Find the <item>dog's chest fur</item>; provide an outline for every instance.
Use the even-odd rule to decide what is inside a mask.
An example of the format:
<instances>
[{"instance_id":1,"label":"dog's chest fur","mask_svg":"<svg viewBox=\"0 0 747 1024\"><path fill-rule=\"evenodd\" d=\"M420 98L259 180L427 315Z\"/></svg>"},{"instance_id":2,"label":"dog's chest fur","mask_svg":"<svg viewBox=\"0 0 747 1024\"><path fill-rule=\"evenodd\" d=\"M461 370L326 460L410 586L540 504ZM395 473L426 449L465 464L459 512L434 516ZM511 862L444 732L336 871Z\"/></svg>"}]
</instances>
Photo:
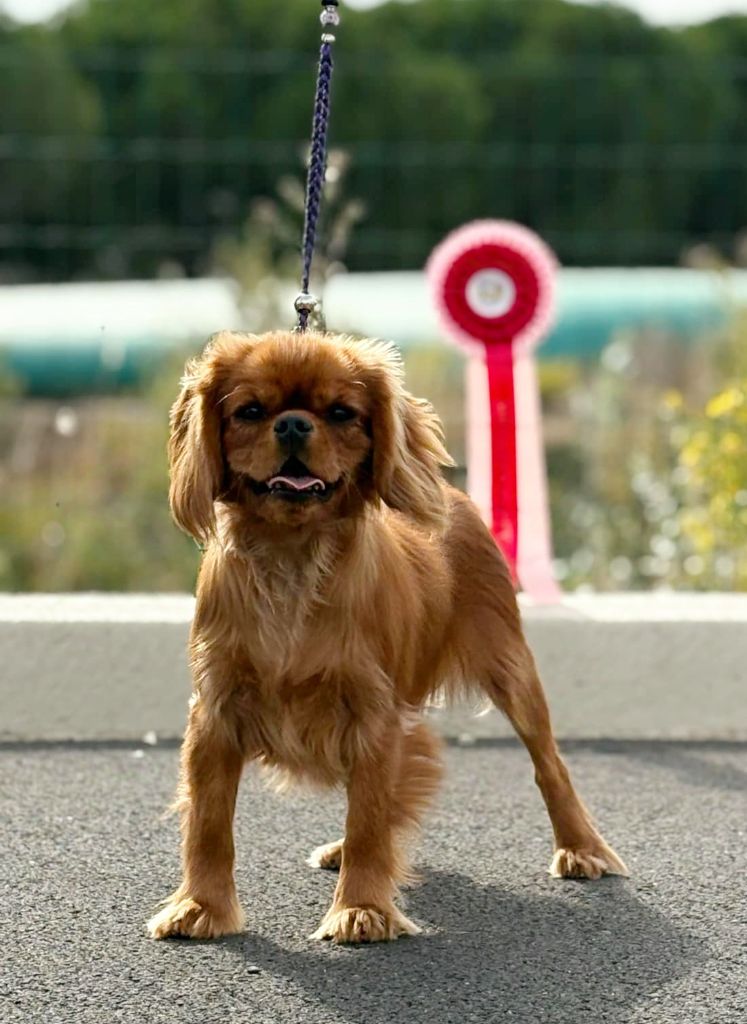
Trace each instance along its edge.
<instances>
[{"instance_id":1,"label":"dog's chest fur","mask_svg":"<svg viewBox=\"0 0 747 1024\"><path fill-rule=\"evenodd\" d=\"M243 642L250 658L262 675L274 684L292 673L304 651L309 647L309 635L313 626L324 614L330 578L333 569L335 553L331 546L321 542L316 545L307 558L299 559L266 552L260 549L253 553L244 581L243 614L237 624L239 642Z\"/></svg>"},{"instance_id":2,"label":"dog's chest fur","mask_svg":"<svg viewBox=\"0 0 747 1024\"><path fill-rule=\"evenodd\" d=\"M305 560L269 558L256 551L242 581L242 614L234 623L233 640L252 669L238 696L245 731L264 763L274 769L279 783L301 776L320 783L333 784L343 779L352 760L376 741L391 701L391 688L384 674L372 669L369 659L354 653L363 640L356 629L342 626L351 623L350 608L341 616L340 602L346 599L334 588L334 548L320 543ZM366 673L365 680L350 671L356 662Z\"/></svg>"}]
</instances>

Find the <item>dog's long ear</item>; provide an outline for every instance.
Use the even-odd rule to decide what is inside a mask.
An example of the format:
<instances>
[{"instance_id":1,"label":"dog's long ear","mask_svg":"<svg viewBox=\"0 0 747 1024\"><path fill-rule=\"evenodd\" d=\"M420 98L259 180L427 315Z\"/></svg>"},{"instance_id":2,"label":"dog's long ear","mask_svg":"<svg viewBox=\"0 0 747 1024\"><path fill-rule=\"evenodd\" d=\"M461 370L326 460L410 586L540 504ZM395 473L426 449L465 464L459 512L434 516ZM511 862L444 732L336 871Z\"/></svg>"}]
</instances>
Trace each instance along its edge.
<instances>
[{"instance_id":1,"label":"dog's long ear","mask_svg":"<svg viewBox=\"0 0 747 1024\"><path fill-rule=\"evenodd\" d=\"M446 519L446 493L441 469L454 463L445 448L441 422L429 403L415 398L405 390L400 357L391 346L375 343L365 347L368 375L366 383L372 397L373 471L375 488L385 504L412 517L424 525L438 529L444 528Z\"/></svg>"},{"instance_id":2,"label":"dog's long ear","mask_svg":"<svg viewBox=\"0 0 747 1024\"><path fill-rule=\"evenodd\" d=\"M172 408L170 418L171 430L168 448L170 468L170 504L173 517L180 528L201 543L206 542L215 530L214 500L218 497L224 474L219 410L215 401L211 360L207 352L201 359L190 360L186 366L180 394Z\"/></svg>"}]
</instances>

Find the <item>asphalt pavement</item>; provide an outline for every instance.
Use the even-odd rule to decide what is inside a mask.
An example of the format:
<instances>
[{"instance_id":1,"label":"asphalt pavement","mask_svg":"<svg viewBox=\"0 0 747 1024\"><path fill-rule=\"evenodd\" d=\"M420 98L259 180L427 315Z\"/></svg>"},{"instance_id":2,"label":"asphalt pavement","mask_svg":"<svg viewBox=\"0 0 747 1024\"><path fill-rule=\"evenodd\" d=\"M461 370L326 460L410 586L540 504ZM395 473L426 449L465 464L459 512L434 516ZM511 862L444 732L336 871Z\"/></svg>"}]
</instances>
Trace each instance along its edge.
<instances>
[{"instance_id":1,"label":"asphalt pavement","mask_svg":"<svg viewBox=\"0 0 747 1024\"><path fill-rule=\"evenodd\" d=\"M279 798L250 771L242 787L237 818L238 888L249 918L245 935L212 942L150 941L143 930L147 916L178 880L177 825L161 816L174 791L177 748L94 745L8 745L0 748L0 1022L4 1024L162 1024L218 1024L240 1020L257 1024L464 1024L499 1021L545 1024L620 1022L745 1024L747 1013L747 745L592 741L565 745L573 774L607 837L631 867L631 880L557 881L545 874L551 852L550 831L525 753L510 741L449 748L447 779L416 851L423 883L407 892L408 914L424 927L423 936L357 949L308 941L331 898L335 876L309 869L303 861L311 848L340 835L343 798L301 791Z\"/></svg>"}]
</instances>

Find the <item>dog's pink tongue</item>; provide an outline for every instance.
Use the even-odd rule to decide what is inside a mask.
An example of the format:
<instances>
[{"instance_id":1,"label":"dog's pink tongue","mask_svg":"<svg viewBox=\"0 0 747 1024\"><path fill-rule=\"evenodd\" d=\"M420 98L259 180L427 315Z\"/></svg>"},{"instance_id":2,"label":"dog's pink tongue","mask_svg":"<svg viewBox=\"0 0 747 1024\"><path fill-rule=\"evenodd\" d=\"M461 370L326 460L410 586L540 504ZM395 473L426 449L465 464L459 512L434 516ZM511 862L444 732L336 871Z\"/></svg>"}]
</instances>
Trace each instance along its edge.
<instances>
[{"instance_id":1,"label":"dog's pink tongue","mask_svg":"<svg viewBox=\"0 0 747 1024\"><path fill-rule=\"evenodd\" d=\"M270 479L267 485L271 488L278 485L284 485L294 490L301 491L309 490L315 488L324 488L324 482L317 478L311 476L297 477L293 477L280 475Z\"/></svg>"}]
</instances>

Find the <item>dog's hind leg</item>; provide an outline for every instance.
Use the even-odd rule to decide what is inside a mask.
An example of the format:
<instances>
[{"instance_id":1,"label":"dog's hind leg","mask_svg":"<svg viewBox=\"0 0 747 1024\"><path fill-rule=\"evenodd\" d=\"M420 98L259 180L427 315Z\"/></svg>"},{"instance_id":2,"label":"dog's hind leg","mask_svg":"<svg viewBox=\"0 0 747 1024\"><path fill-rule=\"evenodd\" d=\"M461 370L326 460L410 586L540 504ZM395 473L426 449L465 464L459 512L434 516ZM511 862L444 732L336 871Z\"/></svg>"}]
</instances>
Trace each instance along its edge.
<instances>
[{"instance_id":1,"label":"dog's hind leg","mask_svg":"<svg viewBox=\"0 0 747 1024\"><path fill-rule=\"evenodd\" d=\"M442 743L422 721L417 721L405 732L397 781L394 790L392 804L392 823L402 842L408 833L419 828L422 818L435 795L443 775L443 767L441 755ZM412 880L412 876L408 868L402 865L403 881Z\"/></svg>"},{"instance_id":2,"label":"dog's hind leg","mask_svg":"<svg viewBox=\"0 0 747 1024\"><path fill-rule=\"evenodd\" d=\"M588 812L576 792L567 769L559 753L552 729L546 699L532 656L520 632L510 638L508 644L493 659L483 678L483 687L494 702L507 716L529 752L535 768L535 778L547 808L555 835L555 853L549 870L552 876L597 878L604 874L628 875L627 868L621 859L605 842L596 829Z\"/></svg>"},{"instance_id":3,"label":"dog's hind leg","mask_svg":"<svg viewBox=\"0 0 747 1024\"><path fill-rule=\"evenodd\" d=\"M456 669L456 681L452 694L458 693L460 681L470 691L476 683L506 715L528 750L534 764L536 781L546 804L555 835L555 853L550 870L554 876L598 878L603 873L628 874L623 862L602 839L576 792L555 743L545 696L531 653L524 638L513 583L506 563L474 507L466 499L456 502L448 548L455 585L453 618L444 646Z\"/></svg>"},{"instance_id":4,"label":"dog's hind leg","mask_svg":"<svg viewBox=\"0 0 747 1024\"><path fill-rule=\"evenodd\" d=\"M312 850L307 860L307 864L312 867L329 870L339 870L342 859L343 838L338 840L319 846Z\"/></svg>"},{"instance_id":5,"label":"dog's hind leg","mask_svg":"<svg viewBox=\"0 0 747 1024\"><path fill-rule=\"evenodd\" d=\"M441 758L441 743L422 722L416 722L402 737L402 749L397 780L392 793L391 814L392 826L399 835L417 828L426 809L437 789L443 773ZM340 839L318 847L311 852L307 862L312 867L330 870L340 870L344 839ZM408 869L401 867L402 881L412 878Z\"/></svg>"},{"instance_id":6,"label":"dog's hind leg","mask_svg":"<svg viewBox=\"0 0 747 1024\"><path fill-rule=\"evenodd\" d=\"M394 713L374 744L360 748L351 765L347 781L348 809L339 878L332 905L312 938L345 943L373 942L394 939L403 934L417 934L420 930L396 905L399 886L409 875L401 839L401 832L417 818L438 774L431 737L422 726L411 729ZM410 786L409 773L420 771L420 780ZM419 760L424 761L421 768L415 768Z\"/></svg>"}]
</instances>

